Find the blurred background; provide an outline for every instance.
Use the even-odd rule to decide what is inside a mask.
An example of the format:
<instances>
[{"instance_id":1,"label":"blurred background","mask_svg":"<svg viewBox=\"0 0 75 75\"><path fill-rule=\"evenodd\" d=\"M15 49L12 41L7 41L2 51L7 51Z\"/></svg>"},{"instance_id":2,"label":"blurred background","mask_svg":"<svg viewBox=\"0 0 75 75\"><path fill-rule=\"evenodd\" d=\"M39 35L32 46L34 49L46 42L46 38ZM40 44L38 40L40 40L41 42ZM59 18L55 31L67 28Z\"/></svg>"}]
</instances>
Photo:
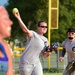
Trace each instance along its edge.
<instances>
[{"instance_id":1,"label":"blurred background","mask_svg":"<svg viewBox=\"0 0 75 75\"><path fill-rule=\"evenodd\" d=\"M12 13L12 9L16 7L19 11L21 15L21 17L23 21L30 30L35 30L36 32L36 29L38 21L43 20L47 22L48 24L48 30L46 34L45 35L48 39L49 40L49 44L52 45L53 48L51 49L53 50L50 56L48 57L50 58L44 58L41 56L40 58L43 66L44 74L45 75L50 75L48 74L56 75L54 74L58 75L62 75L61 74L63 70L66 66L67 62L67 53L65 56L65 60L61 62L59 62L59 57L61 56L62 48L61 43L62 45L62 43L66 38L67 37L66 32L69 27L75 27L75 0L39 0L41 1L37 0L0 0L0 5L4 6L8 11L10 18L13 22L12 28L12 32L11 32L12 34L10 38L5 39L8 43L11 49L13 61L13 65L14 69L13 70L15 74L15 75L19 75L19 60L21 55L25 48L24 46L25 46L26 41L26 37L23 33L19 26L18 22Z\"/></svg>"}]
</instances>

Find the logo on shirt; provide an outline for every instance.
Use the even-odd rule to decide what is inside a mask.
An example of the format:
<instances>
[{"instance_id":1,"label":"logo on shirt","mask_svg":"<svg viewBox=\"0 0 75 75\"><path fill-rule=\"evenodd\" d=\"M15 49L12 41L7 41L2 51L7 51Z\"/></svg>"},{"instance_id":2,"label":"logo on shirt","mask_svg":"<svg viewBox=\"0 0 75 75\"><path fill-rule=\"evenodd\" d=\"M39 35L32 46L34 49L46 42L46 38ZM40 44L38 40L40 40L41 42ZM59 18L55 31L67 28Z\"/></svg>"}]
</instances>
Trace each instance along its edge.
<instances>
[{"instance_id":1,"label":"logo on shirt","mask_svg":"<svg viewBox=\"0 0 75 75\"><path fill-rule=\"evenodd\" d=\"M75 52L75 47L74 48L73 46L72 51Z\"/></svg>"}]
</instances>

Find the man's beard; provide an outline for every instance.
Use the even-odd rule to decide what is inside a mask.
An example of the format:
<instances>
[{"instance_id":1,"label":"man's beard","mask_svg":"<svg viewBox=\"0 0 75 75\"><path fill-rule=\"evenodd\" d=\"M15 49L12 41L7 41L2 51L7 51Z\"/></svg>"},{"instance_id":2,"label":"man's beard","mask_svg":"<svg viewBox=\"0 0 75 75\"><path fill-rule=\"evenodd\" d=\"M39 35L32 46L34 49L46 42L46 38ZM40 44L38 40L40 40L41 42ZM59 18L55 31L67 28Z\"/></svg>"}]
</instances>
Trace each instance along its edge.
<instances>
[{"instance_id":1,"label":"man's beard","mask_svg":"<svg viewBox=\"0 0 75 75\"><path fill-rule=\"evenodd\" d=\"M68 37L69 40L72 40L74 38L72 37Z\"/></svg>"}]
</instances>

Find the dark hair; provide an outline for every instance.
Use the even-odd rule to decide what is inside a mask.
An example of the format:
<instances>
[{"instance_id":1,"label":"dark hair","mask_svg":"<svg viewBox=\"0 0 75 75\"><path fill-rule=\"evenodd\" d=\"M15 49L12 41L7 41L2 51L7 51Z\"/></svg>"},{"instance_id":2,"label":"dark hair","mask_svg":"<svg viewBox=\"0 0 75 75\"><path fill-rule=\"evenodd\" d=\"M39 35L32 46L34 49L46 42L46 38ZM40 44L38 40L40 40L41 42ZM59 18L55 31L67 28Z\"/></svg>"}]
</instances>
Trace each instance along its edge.
<instances>
[{"instance_id":1,"label":"dark hair","mask_svg":"<svg viewBox=\"0 0 75 75\"><path fill-rule=\"evenodd\" d=\"M46 21L39 21L38 24L39 27L41 25L39 24Z\"/></svg>"},{"instance_id":2,"label":"dark hair","mask_svg":"<svg viewBox=\"0 0 75 75\"><path fill-rule=\"evenodd\" d=\"M66 31L69 32L75 32L75 28L70 28Z\"/></svg>"}]
</instances>

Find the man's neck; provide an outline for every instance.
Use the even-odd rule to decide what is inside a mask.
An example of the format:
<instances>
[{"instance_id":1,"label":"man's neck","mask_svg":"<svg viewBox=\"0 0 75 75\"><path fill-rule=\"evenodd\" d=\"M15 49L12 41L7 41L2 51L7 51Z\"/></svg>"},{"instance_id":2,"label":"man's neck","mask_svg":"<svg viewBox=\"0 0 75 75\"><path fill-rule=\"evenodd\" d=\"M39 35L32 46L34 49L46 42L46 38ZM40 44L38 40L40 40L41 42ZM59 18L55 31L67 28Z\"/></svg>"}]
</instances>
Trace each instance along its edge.
<instances>
[{"instance_id":1,"label":"man's neck","mask_svg":"<svg viewBox=\"0 0 75 75\"><path fill-rule=\"evenodd\" d=\"M43 34L39 32L36 32L41 36L43 36Z\"/></svg>"},{"instance_id":2,"label":"man's neck","mask_svg":"<svg viewBox=\"0 0 75 75\"><path fill-rule=\"evenodd\" d=\"M73 42L75 39L71 39L73 40L70 40L68 41Z\"/></svg>"}]
</instances>

